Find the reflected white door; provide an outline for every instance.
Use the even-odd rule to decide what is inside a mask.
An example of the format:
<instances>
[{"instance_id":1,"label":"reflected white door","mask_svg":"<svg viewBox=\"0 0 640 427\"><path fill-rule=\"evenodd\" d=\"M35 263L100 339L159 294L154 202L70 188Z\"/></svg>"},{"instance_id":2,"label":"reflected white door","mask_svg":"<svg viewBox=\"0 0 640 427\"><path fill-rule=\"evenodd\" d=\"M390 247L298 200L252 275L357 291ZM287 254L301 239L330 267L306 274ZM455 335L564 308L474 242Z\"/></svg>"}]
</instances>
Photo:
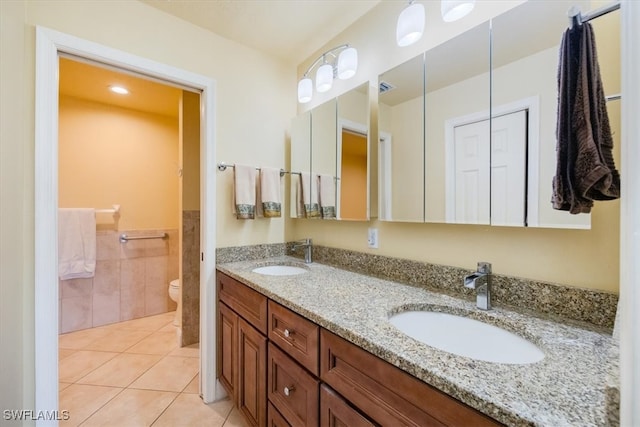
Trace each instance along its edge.
<instances>
[{"instance_id":1,"label":"reflected white door","mask_svg":"<svg viewBox=\"0 0 640 427\"><path fill-rule=\"evenodd\" d=\"M506 226L524 226L526 222L526 185L527 117L526 110L516 112L493 118L492 126L491 159L491 224Z\"/></svg>"},{"instance_id":2,"label":"reflected white door","mask_svg":"<svg viewBox=\"0 0 640 427\"><path fill-rule=\"evenodd\" d=\"M454 133L455 179L455 222L471 224L490 224L490 142L489 119L456 127Z\"/></svg>"}]
</instances>

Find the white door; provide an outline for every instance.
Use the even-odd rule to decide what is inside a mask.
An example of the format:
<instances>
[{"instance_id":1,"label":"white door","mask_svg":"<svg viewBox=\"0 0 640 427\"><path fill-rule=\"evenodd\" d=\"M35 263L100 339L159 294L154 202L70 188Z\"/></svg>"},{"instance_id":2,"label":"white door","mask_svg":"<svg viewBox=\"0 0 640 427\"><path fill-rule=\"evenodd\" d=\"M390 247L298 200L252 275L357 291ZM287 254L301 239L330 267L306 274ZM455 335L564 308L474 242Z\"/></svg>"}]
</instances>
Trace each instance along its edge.
<instances>
[{"instance_id":1,"label":"white door","mask_svg":"<svg viewBox=\"0 0 640 427\"><path fill-rule=\"evenodd\" d=\"M491 159L491 225L524 226L526 221L526 179L527 115L525 109L517 112L493 118L492 124Z\"/></svg>"},{"instance_id":2,"label":"white door","mask_svg":"<svg viewBox=\"0 0 640 427\"><path fill-rule=\"evenodd\" d=\"M490 224L490 141L489 120L480 121L456 127L454 133L455 185L454 189L455 207L455 222L470 224Z\"/></svg>"}]
</instances>

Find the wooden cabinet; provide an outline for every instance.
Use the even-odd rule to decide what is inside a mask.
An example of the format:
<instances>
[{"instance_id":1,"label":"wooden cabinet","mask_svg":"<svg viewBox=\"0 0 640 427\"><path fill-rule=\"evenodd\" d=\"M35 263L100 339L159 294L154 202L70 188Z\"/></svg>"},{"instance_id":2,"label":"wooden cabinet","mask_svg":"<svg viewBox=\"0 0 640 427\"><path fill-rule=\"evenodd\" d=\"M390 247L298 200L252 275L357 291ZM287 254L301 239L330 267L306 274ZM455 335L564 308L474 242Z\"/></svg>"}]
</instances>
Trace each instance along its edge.
<instances>
[{"instance_id":1,"label":"wooden cabinet","mask_svg":"<svg viewBox=\"0 0 640 427\"><path fill-rule=\"evenodd\" d=\"M428 426L456 426L467 425L477 427L502 425L485 415L430 386L403 371L330 332L323 329L321 333L321 358L320 378L375 422L382 425L423 427Z\"/></svg>"},{"instance_id":2,"label":"wooden cabinet","mask_svg":"<svg viewBox=\"0 0 640 427\"><path fill-rule=\"evenodd\" d=\"M227 390L238 408L250 425L262 427L266 425L267 419L266 381L267 367L267 298L232 278L218 272L217 279L219 300L218 307L218 324L217 375L220 381Z\"/></svg>"},{"instance_id":3,"label":"wooden cabinet","mask_svg":"<svg viewBox=\"0 0 640 427\"><path fill-rule=\"evenodd\" d=\"M314 323L225 274L218 272L218 377L250 425L264 427L301 427L442 426L497 426L501 424L355 345L320 327Z\"/></svg>"}]
</instances>

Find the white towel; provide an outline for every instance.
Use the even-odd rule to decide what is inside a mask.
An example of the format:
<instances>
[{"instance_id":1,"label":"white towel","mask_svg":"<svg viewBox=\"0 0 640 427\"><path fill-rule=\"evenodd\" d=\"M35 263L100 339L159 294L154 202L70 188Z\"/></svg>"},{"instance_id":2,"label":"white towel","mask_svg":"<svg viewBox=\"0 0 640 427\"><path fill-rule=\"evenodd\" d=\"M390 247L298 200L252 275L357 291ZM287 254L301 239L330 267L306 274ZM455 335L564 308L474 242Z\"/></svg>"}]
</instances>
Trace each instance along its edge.
<instances>
[{"instance_id":1,"label":"white towel","mask_svg":"<svg viewBox=\"0 0 640 427\"><path fill-rule=\"evenodd\" d=\"M315 179L312 181L310 173L304 172L300 172L302 190L301 192L305 214L304 218L316 218L320 217L319 205L318 200L317 182Z\"/></svg>"},{"instance_id":2,"label":"white towel","mask_svg":"<svg viewBox=\"0 0 640 427\"><path fill-rule=\"evenodd\" d=\"M261 167L260 172L260 188L261 204L264 217L268 218L281 217L281 192L280 169L273 168Z\"/></svg>"},{"instance_id":3,"label":"white towel","mask_svg":"<svg viewBox=\"0 0 640 427\"><path fill-rule=\"evenodd\" d=\"M234 167L234 204L237 219L255 219L256 189L256 179L257 173L256 168L252 166L240 165L236 164Z\"/></svg>"},{"instance_id":4,"label":"white towel","mask_svg":"<svg viewBox=\"0 0 640 427\"><path fill-rule=\"evenodd\" d=\"M90 278L94 276L96 263L96 229L95 210L90 208L80 208L76 209L60 208L58 215L58 272L60 280L67 280L77 278Z\"/></svg>"},{"instance_id":5,"label":"white towel","mask_svg":"<svg viewBox=\"0 0 640 427\"><path fill-rule=\"evenodd\" d=\"M334 176L321 173L318 177L319 199L321 215L323 219L336 219L336 194Z\"/></svg>"}]
</instances>

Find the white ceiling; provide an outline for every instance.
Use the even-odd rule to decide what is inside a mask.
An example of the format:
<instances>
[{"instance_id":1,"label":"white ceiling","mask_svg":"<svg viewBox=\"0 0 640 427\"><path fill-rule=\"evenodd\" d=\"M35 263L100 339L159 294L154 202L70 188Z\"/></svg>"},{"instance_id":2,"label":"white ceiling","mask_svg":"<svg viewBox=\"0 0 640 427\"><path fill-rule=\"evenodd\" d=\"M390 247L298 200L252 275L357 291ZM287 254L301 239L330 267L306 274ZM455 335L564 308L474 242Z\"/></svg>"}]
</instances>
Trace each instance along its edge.
<instances>
[{"instance_id":1,"label":"white ceiling","mask_svg":"<svg viewBox=\"0 0 640 427\"><path fill-rule=\"evenodd\" d=\"M144 3L222 36L297 65L302 62L378 4L382 0L140 0Z\"/></svg>"}]
</instances>

